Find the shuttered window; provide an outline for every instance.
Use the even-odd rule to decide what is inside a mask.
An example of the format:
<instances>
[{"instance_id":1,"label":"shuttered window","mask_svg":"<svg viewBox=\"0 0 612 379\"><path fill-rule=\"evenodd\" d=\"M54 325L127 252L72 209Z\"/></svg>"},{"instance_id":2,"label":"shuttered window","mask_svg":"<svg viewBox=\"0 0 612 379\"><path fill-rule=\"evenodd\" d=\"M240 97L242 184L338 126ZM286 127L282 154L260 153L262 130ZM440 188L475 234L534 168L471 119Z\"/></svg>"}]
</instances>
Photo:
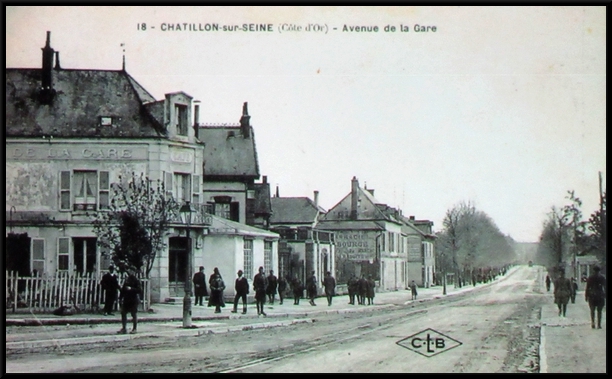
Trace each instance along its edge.
<instances>
[{"instance_id":1,"label":"shuttered window","mask_svg":"<svg viewBox=\"0 0 612 379\"><path fill-rule=\"evenodd\" d=\"M33 273L35 269L38 275L42 275L45 271L45 248L44 250L45 243L45 239L32 239L31 260L31 270Z\"/></svg>"},{"instance_id":2,"label":"shuttered window","mask_svg":"<svg viewBox=\"0 0 612 379\"><path fill-rule=\"evenodd\" d=\"M109 175L109 171L100 171L99 176L99 209L104 210L108 209L110 204L109 199L110 186Z\"/></svg>"},{"instance_id":3,"label":"shuttered window","mask_svg":"<svg viewBox=\"0 0 612 379\"><path fill-rule=\"evenodd\" d=\"M71 179L71 171L61 171L60 176L60 210L71 210L71 198L70 193L71 183L70 185Z\"/></svg>"},{"instance_id":4,"label":"shuttered window","mask_svg":"<svg viewBox=\"0 0 612 379\"><path fill-rule=\"evenodd\" d=\"M197 204L201 203L200 202L200 180L201 180L199 175L193 175L192 178L192 203Z\"/></svg>"},{"instance_id":5,"label":"shuttered window","mask_svg":"<svg viewBox=\"0 0 612 379\"><path fill-rule=\"evenodd\" d=\"M58 247L57 270L70 270L70 237L58 237Z\"/></svg>"}]
</instances>

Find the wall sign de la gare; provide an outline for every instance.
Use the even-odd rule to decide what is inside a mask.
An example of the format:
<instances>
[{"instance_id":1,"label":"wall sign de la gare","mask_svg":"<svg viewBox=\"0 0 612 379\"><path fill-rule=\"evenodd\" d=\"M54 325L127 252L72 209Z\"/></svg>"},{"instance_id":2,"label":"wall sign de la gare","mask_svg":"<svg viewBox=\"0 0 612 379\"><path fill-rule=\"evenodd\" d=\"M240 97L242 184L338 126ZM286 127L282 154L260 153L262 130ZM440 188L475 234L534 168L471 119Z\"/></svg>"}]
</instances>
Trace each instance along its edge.
<instances>
[{"instance_id":1,"label":"wall sign de la gare","mask_svg":"<svg viewBox=\"0 0 612 379\"><path fill-rule=\"evenodd\" d=\"M126 147L122 146L90 147L78 147L74 146L62 147L51 147L11 146L7 148L7 158L12 159L84 159L107 160L122 160L147 159L147 150L143 148Z\"/></svg>"}]
</instances>

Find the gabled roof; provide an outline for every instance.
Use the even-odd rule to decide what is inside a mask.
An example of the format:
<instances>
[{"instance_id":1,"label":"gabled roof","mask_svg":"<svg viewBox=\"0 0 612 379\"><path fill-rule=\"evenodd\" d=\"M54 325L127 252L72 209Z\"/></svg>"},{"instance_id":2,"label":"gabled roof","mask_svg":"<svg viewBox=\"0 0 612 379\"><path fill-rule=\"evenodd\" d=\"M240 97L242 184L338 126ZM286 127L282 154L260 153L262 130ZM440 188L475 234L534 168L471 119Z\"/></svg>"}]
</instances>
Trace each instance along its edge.
<instances>
[{"instance_id":1,"label":"gabled roof","mask_svg":"<svg viewBox=\"0 0 612 379\"><path fill-rule=\"evenodd\" d=\"M314 201L307 197L271 197L272 211L272 215L270 219L270 224L311 224L315 222L320 213L325 213L325 210L321 207L315 205Z\"/></svg>"},{"instance_id":2,"label":"gabled roof","mask_svg":"<svg viewBox=\"0 0 612 379\"><path fill-rule=\"evenodd\" d=\"M125 71L56 69L52 70L52 88L56 91L50 104L43 104L39 99L42 73L42 69L14 69L8 68L6 72L5 102L6 106L6 136L15 137L38 137L51 135L55 137L161 137L164 133L163 120L150 114L143 104L154 101L153 97L129 75ZM100 117L113 117L113 126L100 126Z\"/></svg>"},{"instance_id":3,"label":"gabled roof","mask_svg":"<svg viewBox=\"0 0 612 379\"><path fill-rule=\"evenodd\" d=\"M209 229L209 234L218 235L238 235L256 237L280 239L280 235L269 231L226 219L211 214L212 218L212 223Z\"/></svg>"},{"instance_id":4,"label":"gabled roof","mask_svg":"<svg viewBox=\"0 0 612 379\"><path fill-rule=\"evenodd\" d=\"M250 138L244 138L241 133L241 128L236 126L199 126L197 131L198 139L204 143L204 177L233 177L237 176L255 178L260 177L257 156L255 146L255 136L251 126Z\"/></svg>"}]
</instances>

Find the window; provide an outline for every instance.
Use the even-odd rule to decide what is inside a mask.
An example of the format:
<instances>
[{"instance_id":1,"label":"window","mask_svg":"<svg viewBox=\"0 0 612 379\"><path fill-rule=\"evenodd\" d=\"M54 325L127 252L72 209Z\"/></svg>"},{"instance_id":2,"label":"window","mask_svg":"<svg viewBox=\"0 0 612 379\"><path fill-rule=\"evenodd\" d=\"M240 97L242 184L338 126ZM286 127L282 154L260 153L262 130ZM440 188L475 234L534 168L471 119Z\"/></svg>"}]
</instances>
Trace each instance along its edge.
<instances>
[{"instance_id":1,"label":"window","mask_svg":"<svg viewBox=\"0 0 612 379\"><path fill-rule=\"evenodd\" d=\"M100 125L103 126L112 126L113 122L113 118L108 116L104 116L100 117Z\"/></svg>"},{"instance_id":2,"label":"window","mask_svg":"<svg viewBox=\"0 0 612 379\"><path fill-rule=\"evenodd\" d=\"M305 240L309 239L309 230L306 228L300 227L299 226L297 231L298 233L297 239L300 240Z\"/></svg>"},{"instance_id":3,"label":"window","mask_svg":"<svg viewBox=\"0 0 612 379\"><path fill-rule=\"evenodd\" d=\"M58 242L58 252L57 269L66 271L70 269L70 237L59 237Z\"/></svg>"},{"instance_id":4,"label":"window","mask_svg":"<svg viewBox=\"0 0 612 379\"><path fill-rule=\"evenodd\" d=\"M231 202L232 198L229 196L214 196L213 210L214 214L219 217L234 221L239 222L239 202Z\"/></svg>"},{"instance_id":5,"label":"window","mask_svg":"<svg viewBox=\"0 0 612 379\"><path fill-rule=\"evenodd\" d=\"M268 272L273 269L272 266L272 241L264 241L264 268L265 272Z\"/></svg>"},{"instance_id":6,"label":"window","mask_svg":"<svg viewBox=\"0 0 612 379\"><path fill-rule=\"evenodd\" d=\"M175 198L180 204L184 204L187 201L191 201L191 178L190 174L174 173L174 186L173 191Z\"/></svg>"},{"instance_id":7,"label":"window","mask_svg":"<svg viewBox=\"0 0 612 379\"><path fill-rule=\"evenodd\" d=\"M253 239L244 239L244 246L243 253L244 267L243 269L245 278L252 280L253 276Z\"/></svg>"},{"instance_id":8,"label":"window","mask_svg":"<svg viewBox=\"0 0 612 379\"><path fill-rule=\"evenodd\" d=\"M110 180L108 171L94 171L76 170L71 173L70 171L61 171L60 174L59 198L60 204L60 210L89 211L94 211L100 209L108 209L109 205Z\"/></svg>"},{"instance_id":9,"label":"window","mask_svg":"<svg viewBox=\"0 0 612 379\"><path fill-rule=\"evenodd\" d=\"M391 252L395 251L395 242L394 233L390 232L388 232L389 250L389 252Z\"/></svg>"},{"instance_id":10,"label":"window","mask_svg":"<svg viewBox=\"0 0 612 379\"><path fill-rule=\"evenodd\" d=\"M34 269L40 275L45 272L45 256L44 245L45 239L32 239L32 246L31 253L32 251L31 266L31 271L34 272Z\"/></svg>"},{"instance_id":11,"label":"window","mask_svg":"<svg viewBox=\"0 0 612 379\"><path fill-rule=\"evenodd\" d=\"M255 191L253 190L247 190L247 199L255 199Z\"/></svg>"},{"instance_id":12,"label":"window","mask_svg":"<svg viewBox=\"0 0 612 379\"><path fill-rule=\"evenodd\" d=\"M75 269L77 272L84 273L94 272L96 267L96 238L72 238L73 245L74 263Z\"/></svg>"},{"instance_id":13,"label":"window","mask_svg":"<svg viewBox=\"0 0 612 379\"><path fill-rule=\"evenodd\" d=\"M187 105L175 104L175 112L176 122L177 134L179 135L188 136L188 122Z\"/></svg>"},{"instance_id":14,"label":"window","mask_svg":"<svg viewBox=\"0 0 612 379\"><path fill-rule=\"evenodd\" d=\"M199 204L200 202L200 180L201 180L199 175L193 175L192 180L192 186L193 184L192 192L192 203Z\"/></svg>"}]
</instances>

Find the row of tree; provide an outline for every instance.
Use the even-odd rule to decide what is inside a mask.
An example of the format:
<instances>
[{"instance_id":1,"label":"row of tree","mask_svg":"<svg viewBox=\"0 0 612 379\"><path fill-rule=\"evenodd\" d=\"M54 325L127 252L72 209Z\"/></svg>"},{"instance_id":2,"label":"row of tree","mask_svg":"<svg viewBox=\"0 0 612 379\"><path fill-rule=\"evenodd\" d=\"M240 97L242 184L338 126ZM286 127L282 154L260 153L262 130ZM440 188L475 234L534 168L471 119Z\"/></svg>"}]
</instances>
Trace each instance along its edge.
<instances>
[{"instance_id":1,"label":"row of tree","mask_svg":"<svg viewBox=\"0 0 612 379\"><path fill-rule=\"evenodd\" d=\"M463 201L454 206L446 212L443 222L443 229L437 233L436 245L437 269L445 273L455 273L456 283L461 285L463 281L470 281L475 272L485 269L500 268L516 261L515 241L509 236L503 234L492 219L484 212L477 209L473 203Z\"/></svg>"},{"instance_id":2,"label":"row of tree","mask_svg":"<svg viewBox=\"0 0 612 379\"><path fill-rule=\"evenodd\" d=\"M605 273L606 260L607 224L606 207L606 191L600 192L600 201L599 208L593 212L588 220L583 220L582 201L576 196L575 191L567 191L567 204L562 207L552 206L544 221L536 256L536 262L554 271L558 268L572 262L574 257L590 254L595 255L602 265Z\"/></svg>"}]
</instances>

